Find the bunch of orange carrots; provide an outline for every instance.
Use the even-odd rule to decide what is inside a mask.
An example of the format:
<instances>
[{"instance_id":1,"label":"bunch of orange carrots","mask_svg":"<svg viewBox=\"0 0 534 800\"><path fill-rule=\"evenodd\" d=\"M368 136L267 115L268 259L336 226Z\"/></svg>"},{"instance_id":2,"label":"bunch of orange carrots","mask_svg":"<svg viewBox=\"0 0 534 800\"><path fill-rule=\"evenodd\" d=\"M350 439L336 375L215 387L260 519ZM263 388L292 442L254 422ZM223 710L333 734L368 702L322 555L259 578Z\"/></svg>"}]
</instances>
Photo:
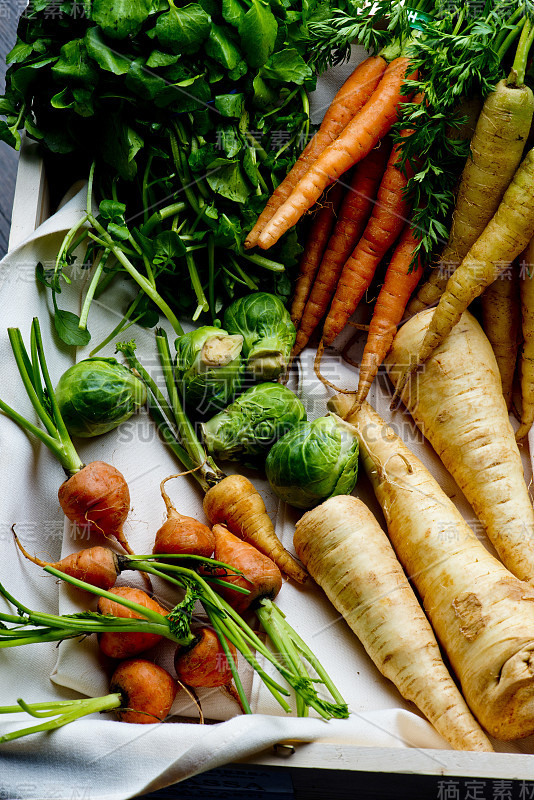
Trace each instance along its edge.
<instances>
[{"instance_id":1,"label":"bunch of orange carrots","mask_svg":"<svg viewBox=\"0 0 534 800\"><path fill-rule=\"evenodd\" d=\"M410 223L410 205L404 190L412 173L409 163L401 170L402 142L412 132L403 130L397 144L392 144L390 132L405 101L404 84L409 79L407 58L400 56L387 63L382 56L371 56L358 65L335 96L319 129L285 179L272 195L246 241L246 246L270 247L316 203L318 210L302 255L291 311L297 334L293 355L298 355L307 344L324 317L324 322L316 362L316 373L322 378L319 367L322 352L342 331L368 289L378 267L388 252L394 248L374 312L360 369L357 402L363 401L391 344L408 302L422 274L421 264L412 265L418 238ZM421 102L420 95L409 102Z\"/></svg>"}]
</instances>

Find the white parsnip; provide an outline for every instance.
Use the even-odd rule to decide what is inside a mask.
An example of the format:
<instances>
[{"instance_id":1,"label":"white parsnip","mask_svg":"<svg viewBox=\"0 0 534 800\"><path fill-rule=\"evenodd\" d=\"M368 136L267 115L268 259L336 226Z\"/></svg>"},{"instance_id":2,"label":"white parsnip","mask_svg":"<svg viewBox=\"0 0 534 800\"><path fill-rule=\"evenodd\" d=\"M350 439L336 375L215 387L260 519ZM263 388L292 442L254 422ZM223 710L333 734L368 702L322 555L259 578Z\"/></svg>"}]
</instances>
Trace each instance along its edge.
<instances>
[{"instance_id":1,"label":"white parsnip","mask_svg":"<svg viewBox=\"0 0 534 800\"><path fill-rule=\"evenodd\" d=\"M356 416L349 416L348 421L355 425L364 467L385 515L390 539L401 563L417 590L427 615L461 685L463 695L478 721L490 734L499 739L512 740L534 734L534 591L531 586L513 576L484 546L467 525L461 514L426 468L368 404L364 404ZM330 405L341 417L351 402L348 398L337 396Z\"/></svg>"},{"instance_id":2,"label":"white parsnip","mask_svg":"<svg viewBox=\"0 0 534 800\"><path fill-rule=\"evenodd\" d=\"M311 574L360 640L380 672L395 684L403 697L415 703L452 747L459 750L493 750L489 740L473 717L441 658L441 654L431 627L406 578L386 535L373 515L362 501L352 496L341 495L329 499L303 516L297 524L294 539L296 551Z\"/></svg>"},{"instance_id":3,"label":"white parsnip","mask_svg":"<svg viewBox=\"0 0 534 800\"><path fill-rule=\"evenodd\" d=\"M534 581L534 512L525 481L521 458L502 393L500 375L491 345L475 318L466 311L459 322L425 365L406 385L401 396L411 415L465 495L506 567L515 575L523 580ZM413 354L417 353L432 318L432 309L421 313L407 322L398 332L385 362L394 385Z\"/></svg>"}]
</instances>

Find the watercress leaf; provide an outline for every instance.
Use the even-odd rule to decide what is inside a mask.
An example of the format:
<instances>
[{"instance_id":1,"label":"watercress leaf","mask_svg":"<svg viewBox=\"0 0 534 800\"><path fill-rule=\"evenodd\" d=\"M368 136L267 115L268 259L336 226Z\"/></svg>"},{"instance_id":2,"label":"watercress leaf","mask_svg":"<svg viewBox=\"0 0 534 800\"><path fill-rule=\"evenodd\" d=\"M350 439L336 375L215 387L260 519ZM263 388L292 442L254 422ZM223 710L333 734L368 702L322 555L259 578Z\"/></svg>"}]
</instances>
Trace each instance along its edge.
<instances>
[{"instance_id":1,"label":"watercress leaf","mask_svg":"<svg viewBox=\"0 0 534 800\"><path fill-rule=\"evenodd\" d=\"M39 71L50 64L57 61L57 56L42 59L29 65L18 66L12 64L11 71L15 67L14 71L9 74L10 88L14 95L20 95L25 101L30 84L39 77ZM6 81L8 80L8 76L6 76Z\"/></svg>"},{"instance_id":2,"label":"watercress leaf","mask_svg":"<svg viewBox=\"0 0 534 800\"><path fill-rule=\"evenodd\" d=\"M222 0L222 15L226 22L236 27L239 27L245 15L245 11L239 0Z\"/></svg>"},{"instance_id":3,"label":"watercress leaf","mask_svg":"<svg viewBox=\"0 0 534 800\"><path fill-rule=\"evenodd\" d=\"M78 115L84 117L91 117L94 113L94 109L92 93L92 89L85 87L74 87L72 91L74 102L73 108Z\"/></svg>"},{"instance_id":4,"label":"watercress leaf","mask_svg":"<svg viewBox=\"0 0 534 800\"><path fill-rule=\"evenodd\" d=\"M66 87L57 93L51 98L50 102L52 107L60 109L72 108L74 104L74 100L71 91L69 87Z\"/></svg>"},{"instance_id":5,"label":"watercress leaf","mask_svg":"<svg viewBox=\"0 0 534 800\"><path fill-rule=\"evenodd\" d=\"M242 58L238 63L233 69L228 72L228 76L229 80L233 81L237 81L248 72L248 65Z\"/></svg>"},{"instance_id":6,"label":"watercress leaf","mask_svg":"<svg viewBox=\"0 0 534 800\"><path fill-rule=\"evenodd\" d=\"M252 0L250 9L246 13L239 27L239 32L242 48L249 65L253 67L260 67L265 63L274 50L278 27L277 21L270 8L259 0Z\"/></svg>"},{"instance_id":7,"label":"watercress leaf","mask_svg":"<svg viewBox=\"0 0 534 800\"><path fill-rule=\"evenodd\" d=\"M127 180L131 180L136 175L137 169L135 157L144 144L142 137L130 126L125 124L118 113L107 115L106 124L102 126L102 137L101 148L102 156L107 164L111 165L118 173L122 177Z\"/></svg>"},{"instance_id":8,"label":"watercress leaf","mask_svg":"<svg viewBox=\"0 0 534 800\"><path fill-rule=\"evenodd\" d=\"M243 143L239 135L237 129L232 125L222 124L217 126L217 147L225 152L228 158L232 158L240 152L243 146Z\"/></svg>"},{"instance_id":9,"label":"watercress leaf","mask_svg":"<svg viewBox=\"0 0 534 800\"><path fill-rule=\"evenodd\" d=\"M5 116L17 116L18 113L12 102L10 98L6 96L0 96L0 115Z\"/></svg>"},{"instance_id":10,"label":"watercress leaf","mask_svg":"<svg viewBox=\"0 0 534 800\"><path fill-rule=\"evenodd\" d=\"M124 220L124 215L126 211L126 205L116 200L105 199L100 202L99 207L100 216L102 220L117 222L120 222Z\"/></svg>"},{"instance_id":11,"label":"watercress leaf","mask_svg":"<svg viewBox=\"0 0 534 800\"><path fill-rule=\"evenodd\" d=\"M19 38L13 48L7 55L5 60L6 64L20 63L27 59L31 55L34 50L34 46L32 44L28 44L24 42Z\"/></svg>"},{"instance_id":12,"label":"watercress leaf","mask_svg":"<svg viewBox=\"0 0 534 800\"><path fill-rule=\"evenodd\" d=\"M43 138L43 133L41 130L33 121L29 116L25 116L24 121L24 126L25 130L29 133L29 135L38 140Z\"/></svg>"},{"instance_id":13,"label":"watercress leaf","mask_svg":"<svg viewBox=\"0 0 534 800\"><path fill-rule=\"evenodd\" d=\"M130 234L129 230L126 226L122 225L118 225L112 222L110 222L107 228L108 232L112 238L116 239L120 241L124 241L128 239Z\"/></svg>"},{"instance_id":14,"label":"watercress leaf","mask_svg":"<svg viewBox=\"0 0 534 800\"><path fill-rule=\"evenodd\" d=\"M83 39L76 39L70 41L63 45L60 51L60 56L56 63L52 68L52 72L56 78L71 78L77 81L95 84L97 80L97 72L89 59Z\"/></svg>"},{"instance_id":15,"label":"watercress leaf","mask_svg":"<svg viewBox=\"0 0 534 800\"><path fill-rule=\"evenodd\" d=\"M220 25L212 24L209 37L205 45L205 52L209 56L229 70L233 70L239 64L242 59L241 52L230 37L230 29Z\"/></svg>"},{"instance_id":16,"label":"watercress leaf","mask_svg":"<svg viewBox=\"0 0 534 800\"><path fill-rule=\"evenodd\" d=\"M140 57L131 62L129 71L126 76L125 85L132 93L146 100L151 100L155 98L161 90L167 86L166 80L161 76L156 74L146 67L144 59Z\"/></svg>"},{"instance_id":17,"label":"watercress leaf","mask_svg":"<svg viewBox=\"0 0 534 800\"><path fill-rule=\"evenodd\" d=\"M19 133L8 126L6 122L0 119L0 141L4 141L11 147L18 150L20 147L21 141Z\"/></svg>"},{"instance_id":18,"label":"watercress leaf","mask_svg":"<svg viewBox=\"0 0 534 800\"><path fill-rule=\"evenodd\" d=\"M173 262L177 258L184 257L186 248L181 238L177 232L172 230L162 231L156 238L155 243L155 252L153 260L157 266L164 267Z\"/></svg>"},{"instance_id":19,"label":"watercress leaf","mask_svg":"<svg viewBox=\"0 0 534 800\"><path fill-rule=\"evenodd\" d=\"M100 26L104 34L114 39L124 39L129 36L135 36L139 31L152 10L152 0L113 0L93 0L90 9L89 18Z\"/></svg>"},{"instance_id":20,"label":"watercress leaf","mask_svg":"<svg viewBox=\"0 0 534 800\"><path fill-rule=\"evenodd\" d=\"M64 343L71 346L84 346L89 343L91 336L88 330L80 329L79 325L80 319L77 315L71 312L60 309L55 304L54 324L57 334Z\"/></svg>"},{"instance_id":21,"label":"watercress leaf","mask_svg":"<svg viewBox=\"0 0 534 800\"><path fill-rule=\"evenodd\" d=\"M38 262L36 266L36 277L37 281L43 285L48 288L52 288L52 285L49 279L50 275L48 270L45 270L44 266L42 262Z\"/></svg>"},{"instance_id":22,"label":"watercress leaf","mask_svg":"<svg viewBox=\"0 0 534 800\"><path fill-rule=\"evenodd\" d=\"M255 107L269 109L274 106L278 99L278 94L270 87L266 83L258 73L253 80L253 96L252 101Z\"/></svg>"},{"instance_id":23,"label":"watercress leaf","mask_svg":"<svg viewBox=\"0 0 534 800\"><path fill-rule=\"evenodd\" d=\"M225 117L231 117L240 118L244 108L245 98L244 94L240 93L231 94L216 95L214 104L216 109Z\"/></svg>"},{"instance_id":24,"label":"watercress leaf","mask_svg":"<svg viewBox=\"0 0 534 800\"><path fill-rule=\"evenodd\" d=\"M198 0L201 6L207 14L211 17L216 17L220 12L220 0Z\"/></svg>"},{"instance_id":25,"label":"watercress leaf","mask_svg":"<svg viewBox=\"0 0 534 800\"><path fill-rule=\"evenodd\" d=\"M151 53L146 62L146 66L153 69L160 67L165 67L176 64L180 57L180 54L169 54L156 49L151 52Z\"/></svg>"},{"instance_id":26,"label":"watercress leaf","mask_svg":"<svg viewBox=\"0 0 534 800\"><path fill-rule=\"evenodd\" d=\"M204 172L214 160L219 157L221 148L212 143L209 143L191 152L188 158L188 162L190 167L193 172Z\"/></svg>"},{"instance_id":27,"label":"watercress leaf","mask_svg":"<svg viewBox=\"0 0 534 800\"><path fill-rule=\"evenodd\" d=\"M183 7L170 6L169 11L159 16L155 28L156 36L163 47L174 53L181 53L192 54L199 50L203 42L209 36L211 21L210 17L198 3L193 3Z\"/></svg>"},{"instance_id":28,"label":"watercress leaf","mask_svg":"<svg viewBox=\"0 0 534 800\"><path fill-rule=\"evenodd\" d=\"M199 75L165 86L159 93L155 99L156 106L163 107L169 106L177 113L195 111L205 106L211 97L211 91L208 83L202 75Z\"/></svg>"},{"instance_id":29,"label":"watercress leaf","mask_svg":"<svg viewBox=\"0 0 534 800\"><path fill-rule=\"evenodd\" d=\"M206 179L212 190L226 198L238 203L245 203L250 193L250 190L243 175L239 162L235 160L231 161L227 159L218 159L210 165L211 172L207 175Z\"/></svg>"},{"instance_id":30,"label":"watercress leaf","mask_svg":"<svg viewBox=\"0 0 534 800\"><path fill-rule=\"evenodd\" d=\"M89 56L98 64L100 68L116 75L122 75L127 73L130 67L131 59L109 47L106 43L98 27L92 26L85 32L84 42Z\"/></svg>"},{"instance_id":31,"label":"watercress leaf","mask_svg":"<svg viewBox=\"0 0 534 800\"><path fill-rule=\"evenodd\" d=\"M264 78L281 82L293 82L300 86L305 81L313 76L313 72L296 49L287 49L273 54L263 66L260 70L260 75Z\"/></svg>"}]
</instances>

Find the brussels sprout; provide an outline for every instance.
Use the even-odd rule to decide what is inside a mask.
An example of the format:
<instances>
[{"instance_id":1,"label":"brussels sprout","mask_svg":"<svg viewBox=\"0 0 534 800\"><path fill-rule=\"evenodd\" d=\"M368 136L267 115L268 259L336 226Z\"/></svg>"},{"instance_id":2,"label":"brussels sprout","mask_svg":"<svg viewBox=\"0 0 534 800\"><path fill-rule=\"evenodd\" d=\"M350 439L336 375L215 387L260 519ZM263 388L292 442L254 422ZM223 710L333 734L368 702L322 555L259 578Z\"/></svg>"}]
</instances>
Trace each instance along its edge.
<instances>
[{"instance_id":1,"label":"brussels sprout","mask_svg":"<svg viewBox=\"0 0 534 800\"><path fill-rule=\"evenodd\" d=\"M290 389L278 383L266 382L250 387L222 412L213 417L201 426L204 441L209 452L215 459L238 460L244 461L248 458L264 457L273 443L299 422L306 419L306 412L301 402Z\"/></svg>"},{"instance_id":2,"label":"brussels sprout","mask_svg":"<svg viewBox=\"0 0 534 800\"><path fill-rule=\"evenodd\" d=\"M103 434L115 428L130 417L146 400L146 389L143 383L126 367L113 358L95 357L82 360L65 371L59 380L55 392L61 415L70 434L79 437L88 438Z\"/></svg>"},{"instance_id":3,"label":"brussels sprout","mask_svg":"<svg viewBox=\"0 0 534 800\"><path fill-rule=\"evenodd\" d=\"M183 388L185 405L203 414L209 411L218 411L224 408L233 397L240 387L244 370L241 354L243 339L241 335L232 335L217 327L203 326L184 335L176 340L176 353L175 370L176 378Z\"/></svg>"},{"instance_id":4,"label":"brussels sprout","mask_svg":"<svg viewBox=\"0 0 534 800\"><path fill-rule=\"evenodd\" d=\"M242 334L244 340L242 353L247 362L247 368L257 380L275 380L284 373L288 365L291 351L296 337L296 332L288 311L277 296L263 292L259 292L237 299L226 311L224 317L224 328L233 334Z\"/></svg>"},{"instance_id":5,"label":"brussels sprout","mask_svg":"<svg viewBox=\"0 0 534 800\"><path fill-rule=\"evenodd\" d=\"M358 463L358 442L348 425L335 415L329 415L310 422L300 422L275 443L268 454L265 466L267 476L273 490L281 499L298 508L310 508L332 496L351 493L356 483Z\"/></svg>"}]
</instances>

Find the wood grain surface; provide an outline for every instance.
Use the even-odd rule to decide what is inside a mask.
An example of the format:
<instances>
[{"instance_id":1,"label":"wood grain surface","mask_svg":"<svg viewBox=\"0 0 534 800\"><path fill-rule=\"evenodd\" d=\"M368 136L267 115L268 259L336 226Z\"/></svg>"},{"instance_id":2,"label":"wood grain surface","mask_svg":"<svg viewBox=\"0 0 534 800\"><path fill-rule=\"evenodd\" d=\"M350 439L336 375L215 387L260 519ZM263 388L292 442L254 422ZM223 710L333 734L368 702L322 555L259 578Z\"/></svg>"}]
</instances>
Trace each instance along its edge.
<instances>
[{"instance_id":1,"label":"wood grain surface","mask_svg":"<svg viewBox=\"0 0 534 800\"><path fill-rule=\"evenodd\" d=\"M0 258L4 255L7 250L17 166L18 154L4 142L0 142ZM4 93L6 67L4 59L15 43L19 4L10 2L4 4L0 2L0 9L3 13L0 17L0 93Z\"/></svg>"}]
</instances>

